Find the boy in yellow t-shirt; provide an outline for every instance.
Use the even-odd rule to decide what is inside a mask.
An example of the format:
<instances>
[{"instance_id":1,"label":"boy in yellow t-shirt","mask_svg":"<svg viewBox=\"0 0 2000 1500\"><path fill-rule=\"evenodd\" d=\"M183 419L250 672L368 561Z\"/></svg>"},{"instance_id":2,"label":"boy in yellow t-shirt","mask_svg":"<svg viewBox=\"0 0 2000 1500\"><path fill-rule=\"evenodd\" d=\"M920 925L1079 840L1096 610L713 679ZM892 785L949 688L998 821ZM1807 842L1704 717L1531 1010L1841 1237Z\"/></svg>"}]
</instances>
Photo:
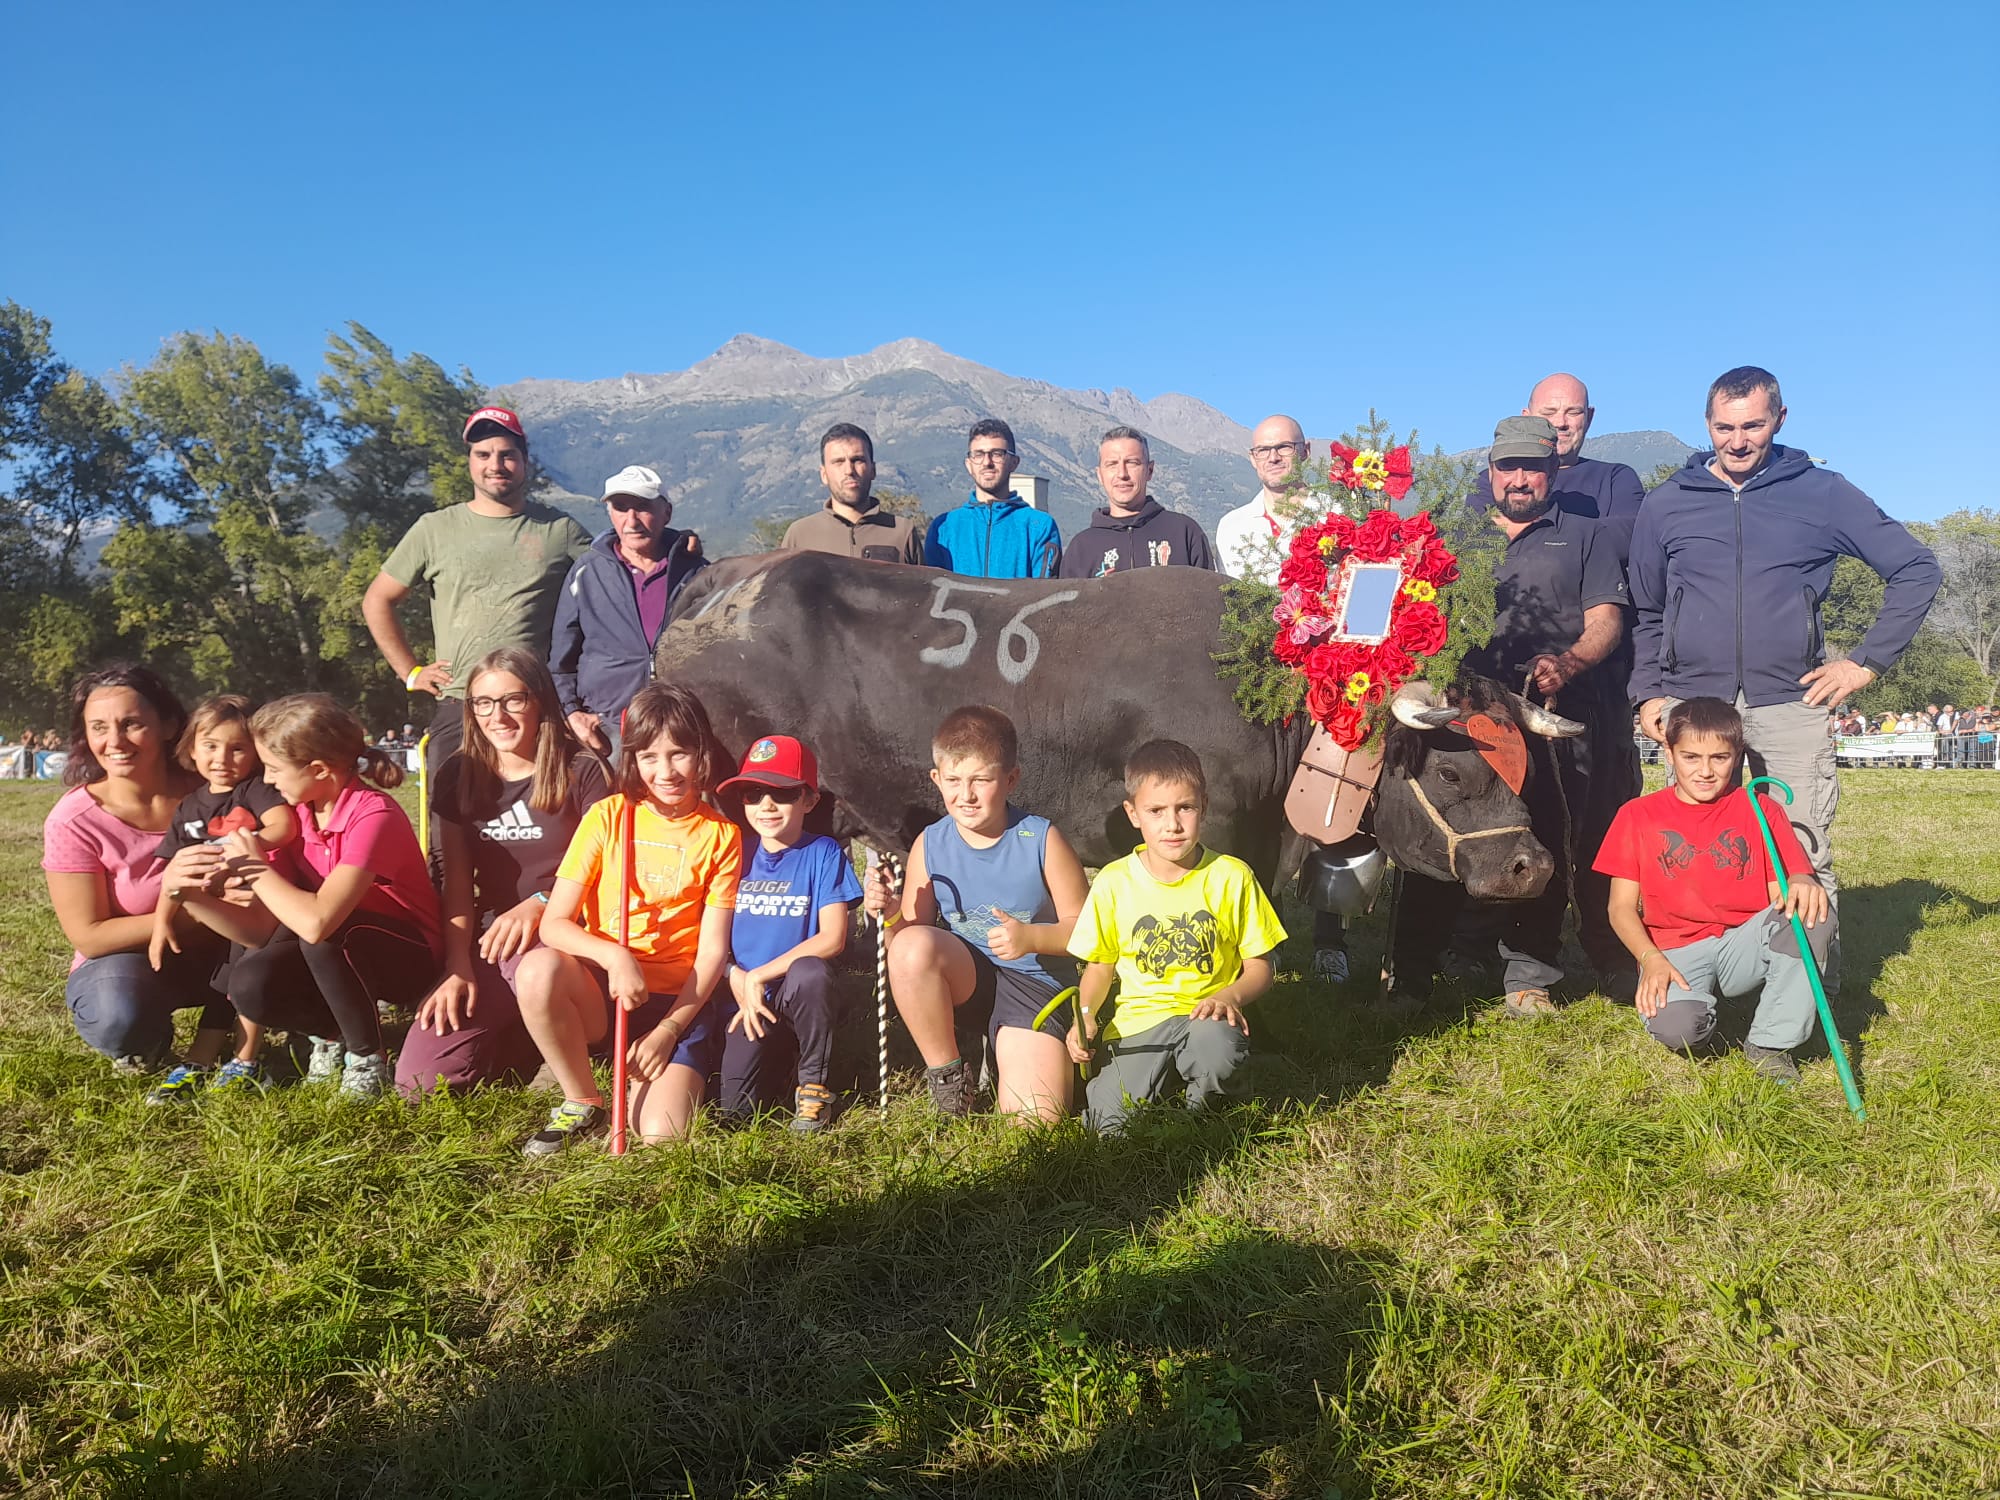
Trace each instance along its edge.
<instances>
[{"instance_id":1,"label":"boy in yellow t-shirt","mask_svg":"<svg viewBox=\"0 0 2000 1500\"><path fill-rule=\"evenodd\" d=\"M1249 1048L1244 1008L1267 990L1273 979L1272 953L1287 934L1251 871L1240 860L1203 848L1199 836L1206 807L1205 775L1197 754L1180 742L1162 739L1138 747L1125 762L1125 812L1144 840L1138 849L1101 871L1077 920L1068 950L1087 965L1080 981L1079 1022L1067 1036L1071 1056L1080 1063L1092 1057L1093 1019L1100 1015L1115 976L1120 986L1116 1009L1101 1030L1101 1067L1086 1085L1086 1122L1101 1132L1121 1132L1133 1104L1157 1100L1166 1092L1170 1074L1184 1080L1191 1109L1230 1095Z\"/></svg>"}]
</instances>

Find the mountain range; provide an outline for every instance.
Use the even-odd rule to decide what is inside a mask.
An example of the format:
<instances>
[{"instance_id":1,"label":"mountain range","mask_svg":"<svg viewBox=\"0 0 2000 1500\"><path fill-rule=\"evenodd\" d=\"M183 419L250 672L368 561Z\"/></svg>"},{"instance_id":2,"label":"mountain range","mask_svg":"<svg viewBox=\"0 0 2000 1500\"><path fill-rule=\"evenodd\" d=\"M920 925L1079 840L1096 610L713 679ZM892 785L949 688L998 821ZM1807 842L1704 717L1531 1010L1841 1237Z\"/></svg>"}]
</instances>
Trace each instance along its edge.
<instances>
[{"instance_id":1,"label":"mountain range","mask_svg":"<svg viewBox=\"0 0 2000 1500\"><path fill-rule=\"evenodd\" d=\"M1247 428L1199 399L1171 392L1144 402L1128 390L1074 390L994 371L915 338L898 340L859 356L822 359L746 333L685 371L582 382L528 379L493 392L526 422L538 467L564 492L553 498L595 530L603 525L595 500L606 477L635 462L659 471L676 505L676 524L697 529L715 555L744 550L759 518L804 515L824 498L817 474L817 437L834 422L856 422L875 439L879 489L913 493L932 516L963 501L971 489L963 464L967 430L981 416L1000 415L1014 430L1022 471L1049 480L1049 509L1067 536L1082 528L1102 500L1094 475L1098 440L1105 428L1125 423L1148 433L1156 466L1152 492L1162 504L1195 515L1211 532L1220 515L1254 496ZM1642 475L1693 450L1668 432L1610 434L1587 442L1586 454L1632 464Z\"/></svg>"}]
</instances>

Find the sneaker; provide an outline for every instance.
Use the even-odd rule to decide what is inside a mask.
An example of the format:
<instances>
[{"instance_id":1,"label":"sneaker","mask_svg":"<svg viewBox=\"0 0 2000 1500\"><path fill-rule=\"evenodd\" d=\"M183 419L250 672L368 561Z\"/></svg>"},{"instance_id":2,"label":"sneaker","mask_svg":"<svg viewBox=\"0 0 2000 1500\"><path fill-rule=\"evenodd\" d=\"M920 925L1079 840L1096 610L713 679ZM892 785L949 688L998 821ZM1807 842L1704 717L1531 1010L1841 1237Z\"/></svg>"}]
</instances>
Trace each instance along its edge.
<instances>
[{"instance_id":1,"label":"sneaker","mask_svg":"<svg viewBox=\"0 0 2000 1500\"><path fill-rule=\"evenodd\" d=\"M388 1092L393 1081L386 1052L377 1051L363 1055L346 1052L339 1087L340 1095L349 1098L372 1098Z\"/></svg>"},{"instance_id":2,"label":"sneaker","mask_svg":"<svg viewBox=\"0 0 2000 1500\"><path fill-rule=\"evenodd\" d=\"M1317 982L1338 985L1345 985L1350 977L1350 964L1348 952L1343 948L1321 948L1314 951L1311 966L1311 978Z\"/></svg>"},{"instance_id":3,"label":"sneaker","mask_svg":"<svg viewBox=\"0 0 2000 1500\"><path fill-rule=\"evenodd\" d=\"M561 1151L573 1141L604 1133L608 1130L608 1112L602 1105L565 1101L550 1112L548 1121L542 1129L529 1137L522 1147L523 1155L530 1158L549 1156Z\"/></svg>"},{"instance_id":4,"label":"sneaker","mask_svg":"<svg viewBox=\"0 0 2000 1500\"><path fill-rule=\"evenodd\" d=\"M144 1097L144 1102L151 1106L162 1106L191 1100L207 1079L208 1068L182 1064L174 1067L162 1082L150 1089Z\"/></svg>"},{"instance_id":5,"label":"sneaker","mask_svg":"<svg viewBox=\"0 0 2000 1500\"><path fill-rule=\"evenodd\" d=\"M941 1113L949 1117L962 1118L971 1115L973 1102L973 1082L962 1058L942 1066L925 1068L925 1077L933 1102Z\"/></svg>"},{"instance_id":6,"label":"sneaker","mask_svg":"<svg viewBox=\"0 0 2000 1500\"><path fill-rule=\"evenodd\" d=\"M1780 1086L1794 1086L1800 1081L1799 1069L1787 1049L1770 1049L1746 1041L1743 1046L1743 1054L1746 1060L1761 1077Z\"/></svg>"},{"instance_id":7,"label":"sneaker","mask_svg":"<svg viewBox=\"0 0 2000 1500\"><path fill-rule=\"evenodd\" d=\"M231 1059L223 1064L209 1085L210 1092L260 1092L267 1082L262 1063L255 1059Z\"/></svg>"},{"instance_id":8,"label":"sneaker","mask_svg":"<svg viewBox=\"0 0 2000 1500\"><path fill-rule=\"evenodd\" d=\"M821 1084L801 1084L795 1092L795 1114L788 1129L797 1133L816 1133L825 1129L831 1122L835 1100L833 1092Z\"/></svg>"},{"instance_id":9,"label":"sneaker","mask_svg":"<svg viewBox=\"0 0 2000 1500\"><path fill-rule=\"evenodd\" d=\"M1509 1018L1524 1020L1556 1014L1558 1009L1547 989L1530 987L1508 992L1504 1002L1504 1011Z\"/></svg>"},{"instance_id":10,"label":"sneaker","mask_svg":"<svg viewBox=\"0 0 2000 1500\"><path fill-rule=\"evenodd\" d=\"M311 1084L331 1084L342 1080L346 1057L345 1047L340 1039L309 1038L311 1051L304 1082Z\"/></svg>"}]
</instances>

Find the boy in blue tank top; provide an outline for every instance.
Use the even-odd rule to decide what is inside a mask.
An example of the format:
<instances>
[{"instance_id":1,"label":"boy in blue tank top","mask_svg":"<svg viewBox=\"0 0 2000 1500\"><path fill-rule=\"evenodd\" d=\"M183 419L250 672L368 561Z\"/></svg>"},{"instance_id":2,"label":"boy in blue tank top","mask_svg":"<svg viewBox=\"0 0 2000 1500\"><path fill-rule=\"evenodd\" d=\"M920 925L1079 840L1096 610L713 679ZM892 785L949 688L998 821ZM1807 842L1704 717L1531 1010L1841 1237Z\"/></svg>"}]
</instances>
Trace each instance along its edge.
<instances>
[{"instance_id":1,"label":"boy in blue tank top","mask_svg":"<svg viewBox=\"0 0 2000 1500\"><path fill-rule=\"evenodd\" d=\"M1075 976L1066 949L1089 887L1073 846L1047 821L1007 802L1020 780L1017 731L1005 714L988 706L968 706L949 714L933 735L934 780L948 815L924 830L913 844L899 909L885 871L871 871L864 904L889 925L888 976L896 1005L926 1064L926 1081L941 1112L958 1117L970 1113L976 1081L964 1058L960 1035L975 1037L983 1026L993 1049L998 1107L1025 1121L1062 1119L1070 1108L1073 1072L1058 1017L1035 1029L1035 1017Z\"/></svg>"}]
</instances>

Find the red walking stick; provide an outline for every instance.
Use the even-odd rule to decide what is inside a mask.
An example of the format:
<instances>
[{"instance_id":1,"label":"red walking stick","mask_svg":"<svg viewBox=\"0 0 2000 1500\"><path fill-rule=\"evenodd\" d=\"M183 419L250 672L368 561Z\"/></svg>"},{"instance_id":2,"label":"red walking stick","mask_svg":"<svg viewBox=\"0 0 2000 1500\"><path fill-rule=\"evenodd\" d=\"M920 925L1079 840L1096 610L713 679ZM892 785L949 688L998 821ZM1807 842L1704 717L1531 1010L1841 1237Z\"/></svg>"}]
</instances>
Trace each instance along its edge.
<instances>
[{"instance_id":1,"label":"red walking stick","mask_svg":"<svg viewBox=\"0 0 2000 1500\"><path fill-rule=\"evenodd\" d=\"M610 1155L621 1156L627 1151L627 1088L628 1012L622 1003L613 999L613 1114L608 1147ZM635 838L636 807L628 796L620 813L618 944L628 949Z\"/></svg>"}]
</instances>

